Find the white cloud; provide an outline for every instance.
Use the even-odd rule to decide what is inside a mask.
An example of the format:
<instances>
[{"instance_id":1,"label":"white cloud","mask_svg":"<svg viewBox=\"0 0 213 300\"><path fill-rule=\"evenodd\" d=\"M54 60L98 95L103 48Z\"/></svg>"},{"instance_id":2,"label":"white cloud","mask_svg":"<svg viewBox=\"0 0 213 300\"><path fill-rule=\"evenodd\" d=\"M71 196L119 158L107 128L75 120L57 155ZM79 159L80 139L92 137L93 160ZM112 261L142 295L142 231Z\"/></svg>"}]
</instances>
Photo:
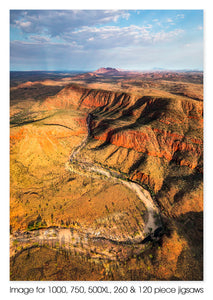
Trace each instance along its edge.
<instances>
[{"instance_id":1,"label":"white cloud","mask_svg":"<svg viewBox=\"0 0 213 300\"><path fill-rule=\"evenodd\" d=\"M185 17L184 14L177 14L176 17L177 18L183 19Z\"/></svg>"},{"instance_id":2,"label":"white cloud","mask_svg":"<svg viewBox=\"0 0 213 300\"><path fill-rule=\"evenodd\" d=\"M152 25L142 26L131 25L126 27L111 26L97 27L93 27L85 26L80 29L76 31L73 31L62 36L64 40L69 43L75 41L78 45L82 45L86 49L89 47L94 47L97 49L107 48L126 47L130 45L134 46L138 46L142 45L144 46L149 45L153 43L163 42L167 42L171 41L176 38L183 33L183 30L177 29L172 31L168 31L152 32ZM94 43L89 43L92 41Z\"/></svg>"},{"instance_id":3,"label":"white cloud","mask_svg":"<svg viewBox=\"0 0 213 300\"><path fill-rule=\"evenodd\" d=\"M50 40L50 38L45 36L33 35L32 34L29 38L34 41L39 42L43 42L41 43L45 42L49 42Z\"/></svg>"},{"instance_id":4,"label":"white cloud","mask_svg":"<svg viewBox=\"0 0 213 300\"><path fill-rule=\"evenodd\" d=\"M32 23L28 21L24 22L21 22L17 21L17 25L18 25L23 28L27 28L31 26Z\"/></svg>"},{"instance_id":5,"label":"white cloud","mask_svg":"<svg viewBox=\"0 0 213 300\"><path fill-rule=\"evenodd\" d=\"M22 31L29 32L31 31L32 23L29 21L21 21L17 20L15 23L17 27L21 29Z\"/></svg>"},{"instance_id":6,"label":"white cloud","mask_svg":"<svg viewBox=\"0 0 213 300\"><path fill-rule=\"evenodd\" d=\"M168 32L161 31L161 32L156 33L153 37L154 42L158 42L162 41L165 42L171 40L172 40L177 37L181 35L182 33L183 35L184 30L180 29L175 29L175 30Z\"/></svg>"},{"instance_id":7,"label":"white cloud","mask_svg":"<svg viewBox=\"0 0 213 300\"><path fill-rule=\"evenodd\" d=\"M27 10L25 11L20 10L16 11L11 11L10 18L11 26L18 28L22 31L28 33L40 34L43 33L49 34L51 36L59 36L70 31L83 26L91 26L105 24L109 22L117 22L119 18L128 20L130 15L127 11L123 10L38 10Z\"/></svg>"},{"instance_id":8,"label":"white cloud","mask_svg":"<svg viewBox=\"0 0 213 300\"><path fill-rule=\"evenodd\" d=\"M147 69L157 67L163 67L171 69L184 68L203 68L199 63L202 62L202 43L199 43L183 47L184 45L180 38L177 43L166 43L168 37L171 41L182 33L174 31L169 33L162 32L157 35L153 35L153 40L146 43L144 41L138 41L137 46L125 40L126 44L122 47L117 48L118 44L105 47L99 47L95 41L91 42L95 47L85 47L89 44L88 40L85 45L81 47L75 42L69 43L59 43L43 42L45 43L15 41L11 43L11 69L16 69L19 65L22 69L39 69L60 70L64 69L69 70L93 70L101 66L119 66L125 69Z\"/></svg>"}]
</instances>

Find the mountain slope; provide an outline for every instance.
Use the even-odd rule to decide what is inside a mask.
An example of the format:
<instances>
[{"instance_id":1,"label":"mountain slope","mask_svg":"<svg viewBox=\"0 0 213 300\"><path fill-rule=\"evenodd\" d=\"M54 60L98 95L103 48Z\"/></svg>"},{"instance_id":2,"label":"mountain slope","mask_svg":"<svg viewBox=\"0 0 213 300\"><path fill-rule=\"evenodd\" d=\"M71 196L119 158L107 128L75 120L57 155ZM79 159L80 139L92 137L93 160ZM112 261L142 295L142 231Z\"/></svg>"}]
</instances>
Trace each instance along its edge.
<instances>
[{"instance_id":1,"label":"mountain slope","mask_svg":"<svg viewBox=\"0 0 213 300\"><path fill-rule=\"evenodd\" d=\"M113 256L113 250L106 246L110 237L117 241L117 257L125 257L126 251L119 245L119 241L137 237L147 217L146 209L141 201L126 188L106 182L104 178L94 178L84 170L78 173L69 173L64 165L69 159L71 151L83 140L89 131L89 135L77 156L77 161L107 169L130 181L134 181L146 188L159 208L164 226L164 233L159 242L149 244L146 251L135 254L130 251L125 265L119 266L124 274L117 277L123 280L128 278L138 280L202 280L202 240L203 182L203 121L202 84L195 82L183 82L180 76L176 81L171 79L167 81L160 79L136 82L139 87L135 93L134 87L122 89L121 85L114 89L101 88L104 83L95 83L96 87L84 83L67 85L56 94L33 106L25 113L14 114L11 124L11 159L12 171L11 223L15 231L20 226L21 231L33 221L34 227L38 222L38 215L42 218L43 225L65 226L73 230L99 234L104 238L105 254ZM101 240L95 250L91 247L90 256L101 252ZM109 263L113 276L117 276L117 267ZM133 84L132 80L121 82L128 86ZM90 123L86 122L88 114L90 114ZM110 278L106 272L104 279Z\"/></svg>"}]
</instances>

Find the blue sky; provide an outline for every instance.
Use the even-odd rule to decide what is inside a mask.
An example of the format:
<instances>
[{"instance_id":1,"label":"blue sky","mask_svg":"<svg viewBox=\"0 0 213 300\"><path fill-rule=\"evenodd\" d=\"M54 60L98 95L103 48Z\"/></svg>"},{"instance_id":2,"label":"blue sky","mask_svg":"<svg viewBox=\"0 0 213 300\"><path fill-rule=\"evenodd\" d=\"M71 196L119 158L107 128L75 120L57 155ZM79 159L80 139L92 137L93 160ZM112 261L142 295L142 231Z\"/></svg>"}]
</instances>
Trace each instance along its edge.
<instances>
[{"instance_id":1,"label":"blue sky","mask_svg":"<svg viewBox=\"0 0 213 300\"><path fill-rule=\"evenodd\" d=\"M173 70L190 69L203 69L203 10L198 10L10 10L10 70L94 70L100 67L112 67L133 70L151 70L155 68L160 68Z\"/></svg>"}]
</instances>

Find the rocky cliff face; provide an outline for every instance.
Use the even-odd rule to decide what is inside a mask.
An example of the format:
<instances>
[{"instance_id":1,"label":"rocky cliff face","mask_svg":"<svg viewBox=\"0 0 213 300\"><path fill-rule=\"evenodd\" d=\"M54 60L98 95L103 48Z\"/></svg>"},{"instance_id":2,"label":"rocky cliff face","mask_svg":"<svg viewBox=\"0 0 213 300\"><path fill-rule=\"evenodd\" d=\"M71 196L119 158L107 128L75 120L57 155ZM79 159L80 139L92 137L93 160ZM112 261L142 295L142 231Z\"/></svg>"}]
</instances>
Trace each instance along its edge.
<instances>
[{"instance_id":1,"label":"rocky cliff face","mask_svg":"<svg viewBox=\"0 0 213 300\"><path fill-rule=\"evenodd\" d=\"M11 199L11 230L22 229L33 222L37 226L38 212L47 226L65 226L89 232L92 228L106 236L113 235L120 241L125 236L138 237L138 228L143 225L141 218L147 218L145 208L136 194L132 195L128 189L99 178L94 179L82 173L72 174L64 168L64 164L81 141L85 141L88 129L86 119L90 112L89 137L78 153L78 160L105 167L124 178L136 181L148 189L159 208L165 228L163 237L149 249L136 258L131 253L123 272L124 276L119 278L138 280L202 280L202 197L203 142L202 97L193 96L196 91L191 92L190 84L186 85L188 89L187 95L181 95L176 83L171 94L166 86L172 87L167 81L164 87L166 92L150 85L146 89L142 86L139 93L116 92L109 90L87 88L82 85L72 84L62 89L54 96L49 97L42 103L37 103L31 111L15 112L12 120L11 141L11 185L13 189ZM128 275L129 270L132 270L133 277Z\"/></svg>"},{"instance_id":2,"label":"rocky cliff face","mask_svg":"<svg viewBox=\"0 0 213 300\"><path fill-rule=\"evenodd\" d=\"M94 136L94 138L104 141L117 146L135 150L135 151L146 154L152 156L167 159L165 160L170 161L173 159L182 166L185 165L193 169L197 166L197 158L201 156L202 150L202 140L198 139L190 138L185 138L185 135L173 134L168 131L154 128L141 133L139 130L126 130L124 134L124 132L118 132L110 130L99 136ZM176 158L177 152L190 152L194 154L194 156L188 159L184 158Z\"/></svg>"},{"instance_id":3,"label":"rocky cliff face","mask_svg":"<svg viewBox=\"0 0 213 300\"><path fill-rule=\"evenodd\" d=\"M81 86L73 85L69 85L56 95L56 96L46 99L43 105L45 107L54 108L65 108L74 107L90 109L94 109L98 107L111 107L121 105L128 105L130 100L130 95L123 93L117 93L109 91L98 90L92 89L88 89Z\"/></svg>"},{"instance_id":4,"label":"rocky cliff face","mask_svg":"<svg viewBox=\"0 0 213 300\"><path fill-rule=\"evenodd\" d=\"M158 199L162 206L167 206L167 211L171 212L174 211L174 202L180 189L176 187L176 192L171 193L171 197L168 203L164 205L164 200L162 200L162 194L168 179L175 176L183 183L183 176L190 176L193 174L198 177L202 174L202 158L203 152L202 129L202 120L203 109L202 102L193 99L175 96L173 95L169 98L146 96L139 97L131 94L100 90L93 90L71 84L58 93L56 97L50 98L44 102L43 106L68 108L73 106L79 109L86 110L94 115L91 124L91 138L86 153L97 161L110 167L116 168L125 173L132 179L148 185L158 195ZM174 179L172 186L176 184ZM203 201L200 197L200 204ZM203 205L199 204L199 209Z\"/></svg>"}]
</instances>

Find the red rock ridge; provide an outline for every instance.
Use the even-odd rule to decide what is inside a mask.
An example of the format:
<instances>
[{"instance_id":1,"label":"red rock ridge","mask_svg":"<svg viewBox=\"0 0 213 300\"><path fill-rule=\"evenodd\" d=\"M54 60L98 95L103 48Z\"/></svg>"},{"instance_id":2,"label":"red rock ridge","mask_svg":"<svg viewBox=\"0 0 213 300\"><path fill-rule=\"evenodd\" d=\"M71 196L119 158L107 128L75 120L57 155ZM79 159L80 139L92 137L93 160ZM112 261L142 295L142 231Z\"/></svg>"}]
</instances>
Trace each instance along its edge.
<instances>
[{"instance_id":1,"label":"red rock ridge","mask_svg":"<svg viewBox=\"0 0 213 300\"><path fill-rule=\"evenodd\" d=\"M202 102L188 100L182 101L176 100L178 118L173 117L175 112L174 107L174 103L167 99L144 97L138 99L128 94L102 90L88 89L82 86L72 85L68 86L59 92L56 96L48 98L43 105L49 108L67 108L72 107L86 109L91 111L98 107L102 108L102 111L113 112L117 109L121 116L125 111L131 116L138 118L145 110L145 115L148 113L153 115L153 111L157 113L156 120L166 125L175 124L181 125L196 120L202 122ZM133 129L117 130L102 126L99 126L99 132L95 133L98 126L102 121L92 121L91 128L95 139L110 143L119 147L133 149L138 152L165 159L168 161L174 160L178 164L182 166L187 166L192 169L196 168L198 159L202 154L203 149L202 140L196 137L187 137L177 132L171 132L167 127L164 129L148 126L142 126L138 129L134 130ZM190 158L188 155L176 156L176 152L185 153L190 153ZM163 113L162 111L162 105L164 108Z\"/></svg>"},{"instance_id":2,"label":"red rock ridge","mask_svg":"<svg viewBox=\"0 0 213 300\"><path fill-rule=\"evenodd\" d=\"M138 152L147 153L145 154L165 159L171 161L176 151L188 151L194 154L197 159L202 153L202 141L197 139L185 139L183 136L154 128L152 130L151 128L145 132L135 131L131 130L127 130L124 132L114 133L113 131L109 131L99 136L94 136L94 138L99 140L106 141L110 143L119 147L125 147L123 148L133 149ZM181 165L186 165L193 169L198 164L186 162L183 160L178 163Z\"/></svg>"},{"instance_id":3,"label":"red rock ridge","mask_svg":"<svg viewBox=\"0 0 213 300\"><path fill-rule=\"evenodd\" d=\"M82 108L93 109L98 107L109 106L111 105L116 106L123 105L121 104L128 105L130 102L130 100L135 99L129 95L125 93L114 92L110 91L89 89L82 87L74 85L70 85L61 90L55 97L49 97L44 101L43 106L50 109L55 108L67 108L76 107Z\"/></svg>"}]
</instances>

